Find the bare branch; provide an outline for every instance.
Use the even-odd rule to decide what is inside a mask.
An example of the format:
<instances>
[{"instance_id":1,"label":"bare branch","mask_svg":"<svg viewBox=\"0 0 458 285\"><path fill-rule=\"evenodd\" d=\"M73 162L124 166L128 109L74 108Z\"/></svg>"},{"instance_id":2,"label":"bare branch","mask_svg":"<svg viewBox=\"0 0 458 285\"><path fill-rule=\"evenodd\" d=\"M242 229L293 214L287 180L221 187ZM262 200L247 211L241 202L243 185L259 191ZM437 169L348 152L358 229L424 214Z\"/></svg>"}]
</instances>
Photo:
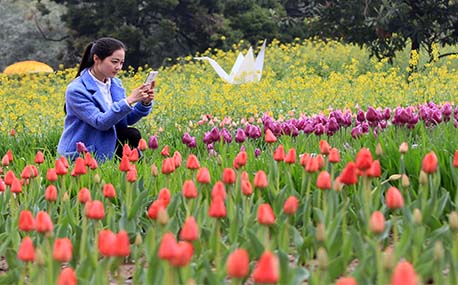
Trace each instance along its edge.
<instances>
[{"instance_id":1,"label":"bare branch","mask_svg":"<svg viewBox=\"0 0 458 285\"><path fill-rule=\"evenodd\" d=\"M39 32L43 38L44 39L48 41L59 42L64 40L70 37L67 35L57 39L55 39L47 37L45 33L39 23L38 18L35 11L32 11L32 17L34 21L35 25L37 28Z\"/></svg>"}]
</instances>

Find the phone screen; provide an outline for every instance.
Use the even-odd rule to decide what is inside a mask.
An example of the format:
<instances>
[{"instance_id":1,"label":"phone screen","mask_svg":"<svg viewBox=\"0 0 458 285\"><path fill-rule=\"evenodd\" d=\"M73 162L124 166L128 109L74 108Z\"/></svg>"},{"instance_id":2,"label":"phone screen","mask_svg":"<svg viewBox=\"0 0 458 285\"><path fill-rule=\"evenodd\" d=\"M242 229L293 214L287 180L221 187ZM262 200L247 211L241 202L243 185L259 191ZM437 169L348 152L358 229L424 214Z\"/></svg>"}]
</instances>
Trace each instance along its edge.
<instances>
[{"instance_id":1,"label":"phone screen","mask_svg":"<svg viewBox=\"0 0 458 285\"><path fill-rule=\"evenodd\" d=\"M145 81L145 83L152 83L155 79L158 73L158 71L151 71L148 75Z\"/></svg>"}]
</instances>

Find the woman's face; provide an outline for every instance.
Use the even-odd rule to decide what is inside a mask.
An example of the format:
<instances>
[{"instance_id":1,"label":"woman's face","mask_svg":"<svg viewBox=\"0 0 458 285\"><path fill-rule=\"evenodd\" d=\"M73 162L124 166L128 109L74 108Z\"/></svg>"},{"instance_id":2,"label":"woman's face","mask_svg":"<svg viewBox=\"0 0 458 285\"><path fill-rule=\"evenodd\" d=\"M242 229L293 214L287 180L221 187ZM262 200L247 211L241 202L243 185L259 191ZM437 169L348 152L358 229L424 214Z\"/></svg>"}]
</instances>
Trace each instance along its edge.
<instances>
[{"instance_id":1,"label":"woman's face","mask_svg":"<svg viewBox=\"0 0 458 285\"><path fill-rule=\"evenodd\" d=\"M119 49L115 51L109 56L102 60L96 55L94 55L94 62L95 62L93 67L96 74L104 78L111 78L115 77L122 68L125 58L125 53L124 49Z\"/></svg>"}]
</instances>

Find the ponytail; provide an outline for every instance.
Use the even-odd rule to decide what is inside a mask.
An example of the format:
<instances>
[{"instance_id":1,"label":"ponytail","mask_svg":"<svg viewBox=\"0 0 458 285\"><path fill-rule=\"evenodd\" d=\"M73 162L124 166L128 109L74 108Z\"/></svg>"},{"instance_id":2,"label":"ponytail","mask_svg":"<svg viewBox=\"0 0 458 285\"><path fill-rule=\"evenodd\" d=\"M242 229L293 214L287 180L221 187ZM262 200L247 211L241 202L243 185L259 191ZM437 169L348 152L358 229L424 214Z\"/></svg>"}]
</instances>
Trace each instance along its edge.
<instances>
[{"instance_id":1,"label":"ponytail","mask_svg":"<svg viewBox=\"0 0 458 285\"><path fill-rule=\"evenodd\" d=\"M94 44L92 41L86 48L84 52L75 78L79 76L80 76L81 72L85 69L92 66L94 63L93 57L94 53L92 52Z\"/></svg>"}]
</instances>

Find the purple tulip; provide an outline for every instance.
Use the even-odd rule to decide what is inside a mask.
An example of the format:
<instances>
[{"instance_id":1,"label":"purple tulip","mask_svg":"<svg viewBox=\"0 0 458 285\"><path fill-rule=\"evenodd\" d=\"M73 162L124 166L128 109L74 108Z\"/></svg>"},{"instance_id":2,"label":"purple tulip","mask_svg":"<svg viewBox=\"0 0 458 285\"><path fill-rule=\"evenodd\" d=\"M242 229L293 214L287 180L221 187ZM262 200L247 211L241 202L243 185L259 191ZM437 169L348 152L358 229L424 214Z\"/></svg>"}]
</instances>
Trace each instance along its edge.
<instances>
[{"instance_id":1,"label":"purple tulip","mask_svg":"<svg viewBox=\"0 0 458 285\"><path fill-rule=\"evenodd\" d=\"M360 110L357 111L357 116L356 118L358 122L362 122L366 120L365 116L364 111L360 109Z\"/></svg>"},{"instance_id":2,"label":"purple tulip","mask_svg":"<svg viewBox=\"0 0 458 285\"><path fill-rule=\"evenodd\" d=\"M182 139L183 144L187 145L191 142L192 138L189 134L189 132L188 134L187 132L183 134Z\"/></svg>"},{"instance_id":3,"label":"purple tulip","mask_svg":"<svg viewBox=\"0 0 458 285\"><path fill-rule=\"evenodd\" d=\"M262 151L258 148L256 148L254 152L254 154L256 158L260 156L261 152Z\"/></svg>"},{"instance_id":4,"label":"purple tulip","mask_svg":"<svg viewBox=\"0 0 458 285\"><path fill-rule=\"evenodd\" d=\"M212 142L218 142L220 139L220 133L218 128L217 127L213 127L211 131L210 132L210 138Z\"/></svg>"},{"instance_id":5,"label":"purple tulip","mask_svg":"<svg viewBox=\"0 0 458 285\"><path fill-rule=\"evenodd\" d=\"M149 140L149 144L148 145L150 149L154 149L153 150L158 148L158 142L157 137L153 135L154 136L150 136Z\"/></svg>"},{"instance_id":6,"label":"purple tulip","mask_svg":"<svg viewBox=\"0 0 458 285\"><path fill-rule=\"evenodd\" d=\"M236 132L235 141L238 143L243 143L246 139L246 135L243 129L239 128L238 128Z\"/></svg>"},{"instance_id":7,"label":"purple tulip","mask_svg":"<svg viewBox=\"0 0 458 285\"><path fill-rule=\"evenodd\" d=\"M197 145L196 139L195 137L191 137L191 139L189 143L187 144L188 148L195 148Z\"/></svg>"},{"instance_id":8,"label":"purple tulip","mask_svg":"<svg viewBox=\"0 0 458 285\"><path fill-rule=\"evenodd\" d=\"M232 141L232 134L225 128L222 129L220 134L223 139L224 142L227 143L231 143Z\"/></svg>"},{"instance_id":9,"label":"purple tulip","mask_svg":"<svg viewBox=\"0 0 458 285\"><path fill-rule=\"evenodd\" d=\"M88 152L88 150L83 142L77 142L76 144L76 148L78 153L84 153Z\"/></svg>"},{"instance_id":10,"label":"purple tulip","mask_svg":"<svg viewBox=\"0 0 458 285\"><path fill-rule=\"evenodd\" d=\"M369 106L367 111L366 114L366 119L370 122L375 122L379 120L381 116L377 110L370 106Z\"/></svg>"}]
</instances>

